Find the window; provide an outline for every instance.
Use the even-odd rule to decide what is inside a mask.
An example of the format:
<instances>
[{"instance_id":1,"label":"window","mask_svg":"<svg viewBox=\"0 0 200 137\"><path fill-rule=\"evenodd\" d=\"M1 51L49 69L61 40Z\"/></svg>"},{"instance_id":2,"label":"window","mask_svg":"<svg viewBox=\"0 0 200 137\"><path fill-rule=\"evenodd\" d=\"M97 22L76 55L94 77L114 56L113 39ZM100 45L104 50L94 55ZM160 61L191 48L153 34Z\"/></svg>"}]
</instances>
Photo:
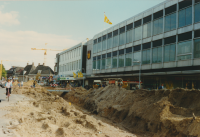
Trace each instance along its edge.
<instances>
[{"instance_id":1,"label":"window","mask_svg":"<svg viewBox=\"0 0 200 137\"><path fill-rule=\"evenodd\" d=\"M108 49L112 48L112 33L113 32L109 33L108 34L107 46L107 50Z\"/></svg>"},{"instance_id":2,"label":"window","mask_svg":"<svg viewBox=\"0 0 200 137\"><path fill-rule=\"evenodd\" d=\"M151 36L151 22L148 23L144 25L143 26L143 38L146 38Z\"/></svg>"},{"instance_id":3,"label":"window","mask_svg":"<svg viewBox=\"0 0 200 137\"><path fill-rule=\"evenodd\" d=\"M200 3L196 4L194 7L194 11L195 21L193 22L197 23L195 22L200 22L200 15L199 17L200 13Z\"/></svg>"},{"instance_id":4,"label":"window","mask_svg":"<svg viewBox=\"0 0 200 137\"><path fill-rule=\"evenodd\" d=\"M163 46L162 45L162 39L154 41L153 42L153 47Z\"/></svg>"},{"instance_id":5,"label":"window","mask_svg":"<svg viewBox=\"0 0 200 137\"><path fill-rule=\"evenodd\" d=\"M120 50L119 51L119 60L118 61L119 67L124 67L124 49Z\"/></svg>"},{"instance_id":6,"label":"window","mask_svg":"<svg viewBox=\"0 0 200 137\"><path fill-rule=\"evenodd\" d=\"M192 5L192 0L185 0L181 2L179 2L179 10Z\"/></svg>"},{"instance_id":7,"label":"window","mask_svg":"<svg viewBox=\"0 0 200 137\"><path fill-rule=\"evenodd\" d=\"M142 26L135 28L134 35L134 41L140 40L142 36Z\"/></svg>"},{"instance_id":8,"label":"window","mask_svg":"<svg viewBox=\"0 0 200 137\"><path fill-rule=\"evenodd\" d=\"M194 39L194 58L200 58L200 39L196 39L195 41Z\"/></svg>"},{"instance_id":9,"label":"window","mask_svg":"<svg viewBox=\"0 0 200 137\"><path fill-rule=\"evenodd\" d=\"M153 58L152 62L154 63L158 63L162 62L162 47L157 47L159 48L153 48Z\"/></svg>"},{"instance_id":10,"label":"window","mask_svg":"<svg viewBox=\"0 0 200 137\"><path fill-rule=\"evenodd\" d=\"M81 71L81 60L79 60L79 68Z\"/></svg>"},{"instance_id":11,"label":"window","mask_svg":"<svg viewBox=\"0 0 200 137\"><path fill-rule=\"evenodd\" d=\"M152 48L151 47L151 42L147 43L142 44L143 50L146 49Z\"/></svg>"},{"instance_id":12,"label":"window","mask_svg":"<svg viewBox=\"0 0 200 137\"><path fill-rule=\"evenodd\" d=\"M93 47L93 53L96 53L97 51L97 44L94 44Z\"/></svg>"},{"instance_id":13,"label":"window","mask_svg":"<svg viewBox=\"0 0 200 137\"><path fill-rule=\"evenodd\" d=\"M113 47L117 47L118 45L118 30L115 30L113 33Z\"/></svg>"},{"instance_id":14,"label":"window","mask_svg":"<svg viewBox=\"0 0 200 137\"><path fill-rule=\"evenodd\" d=\"M163 17L163 10L162 10L160 11L159 11L153 14L153 18L154 20L159 18L162 17Z\"/></svg>"},{"instance_id":15,"label":"window","mask_svg":"<svg viewBox=\"0 0 200 137\"><path fill-rule=\"evenodd\" d=\"M185 9L179 11L179 27L181 27L192 24L192 7L189 7Z\"/></svg>"},{"instance_id":16,"label":"window","mask_svg":"<svg viewBox=\"0 0 200 137\"><path fill-rule=\"evenodd\" d=\"M117 66L117 51L113 52L112 53L113 57L112 58L112 68L116 68Z\"/></svg>"},{"instance_id":17,"label":"window","mask_svg":"<svg viewBox=\"0 0 200 137\"><path fill-rule=\"evenodd\" d=\"M132 53L129 53L125 55L126 59L125 66L131 66L132 62Z\"/></svg>"},{"instance_id":18,"label":"window","mask_svg":"<svg viewBox=\"0 0 200 137\"><path fill-rule=\"evenodd\" d=\"M177 5L175 5L177 4L173 5L169 7L165 8L165 15L175 12L176 12L177 8Z\"/></svg>"},{"instance_id":19,"label":"window","mask_svg":"<svg viewBox=\"0 0 200 137\"><path fill-rule=\"evenodd\" d=\"M176 44L172 44L170 45L164 46L164 62L175 61L176 48Z\"/></svg>"},{"instance_id":20,"label":"window","mask_svg":"<svg viewBox=\"0 0 200 137\"><path fill-rule=\"evenodd\" d=\"M141 50L141 45L138 45L133 47L135 53L136 50L137 51Z\"/></svg>"},{"instance_id":21,"label":"window","mask_svg":"<svg viewBox=\"0 0 200 137\"><path fill-rule=\"evenodd\" d=\"M141 52L134 52L133 55L133 65L139 65L140 63L135 62L138 61L140 62L141 60Z\"/></svg>"},{"instance_id":22,"label":"window","mask_svg":"<svg viewBox=\"0 0 200 137\"><path fill-rule=\"evenodd\" d=\"M134 22L134 26L135 28L139 26L141 26L141 19L139 20Z\"/></svg>"},{"instance_id":23,"label":"window","mask_svg":"<svg viewBox=\"0 0 200 137\"><path fill-rule=\"evenodd\" d=\"M127 28L126 36L127 34L126 39L127 37L126 42L127 43L131 43L133 41L132 38L132 32L133 34L132 30L133 31L132 27L133 29L133 23L130 24L126 26Z\"/></svg>"},{"instance_id":24,"label":"window","mask_svg":"<svg viewBox=\"0 0 200 137\"><path fill-rule=\"evenodd\" d=\"M191 51L192 53L191 49L192 45L192 41L185 41L187 42L182 42L178 43L177 52L178 52L177 55L178 53L177 58L178 60L182 60L191 59L191 53L192 55Z\"/></svg>"},{"instance_id":25,"label":"window","mask_svg":"<svg viewBox=\"0 0 200 137\"><path fill-rule=\"evenodd\" d=\"M121 28L120 29L119 41L120 39L119 44L120 45L124 45L125 43L125 27L123 27Z\"/></svg>"},{"instance_id":26,"label":"window","mask_svg":"<svg viewBox=\"0 0 200 137\"><path fill-rule=\"evenodd\" d=\"M179 41L183 41L187 40L192 39L192 32L186 32L188 33L183 33L178 35L178 41L181 42Z\"/></svg>"},{"instance_id":27,"label":"window","mask_svg":"<svg viewBox=\"0 0 200 137\"><path fill-rule=\"evenodd\" d=\"M101 45L101 38L102 37L98 38L98 41L97 52L100 52L102 48Z\"/></svg>"},{"instance_id":28,"label":"window","mask_svg":"<svg viewBox=\"0 0 200 137\"><path fill-rule=\"evenodd\" d=\"M96 70L96 57L93 57L93 70Z\"/></svg>"},{"instance_id":29,"label":"window","mask_svg":"<svg viewBox=\"0 0 200 137\"><path fill-rule=\"evenodd\" d=\"M150 62L150 49L142 51L142 64L149 64Z\"/></svg>"},{"instance_id":30,"label":"window","mask_svg":"<svg viewBox=\"0 0 200 137\"><path fill-rule=\"evenodd\" d=\"M106 54L104 54L103 53L102 58L101 64L102 62L101 67L101 69L105 69L106 64L106 60L105 57L106 59Z\"/></svg>"},{"instance_id":31,"label":"window","mask_svg":"<svg viewBox=\"0 0 200 137\"><path fill-rule=\"evenodd\" d=\"M106 50L106 35L105 35L101 38L103 39L102 44L102 49L105 50Z\"/></svg>"},{"instance_id":32,"label":"window","mask_svg":"<svg viewBox=\"0 0 200 137\"><path fill-rule=\"evenodd\" d=\"M151 21L151 17L152 19L151 15L149 16L148 16L144 18L143 19L143 24L145 24Z\"/></svg>"},{"instance_id":33,"label":"window","mask_svg":"<svg viewBox=\"0 0 200 137\"><path fill-rule=\"evenodd\" d=\"M101 67L100 63L101 65L101 55L100 55L98 56L97 57L97 70L100 70L100 65Z\"/></svg>"},{"instance_id":34,"label":"window","mask_svg":"<svg viewBox=\"0 0 200 137\"><path fill-rule=\"evenodd\" d=\"M172 36L164 39L164 43L165 45L168 44L175 43L176 41L176 36Z\"/></svg>"},{"instance_id":35,"label":"window","mask_svg":"<svg viewBox=\"0 0 200 137\"><path fill-rule=\"evenodd\" d=\"M153 25L153 34L155 35L159 34L163 32L163 18L159 18L161 19L154 20Z\"/></svg>"},{"instance_id":36,"label":"window","mask_svg":"<svg viewBox=\"0 0 200 137\"><path fill-rule=\"evenodd\" d=\"M200 0L195 0L195 4L196 3L200 2Z\"/></svg>"},{"instance_id":37,"label":"window","mask_svg":"<svg viewBox=\"0 0 200 137\"><path fill-rule=\"evenodd\" d=\"M176 29L176 13L175 13L165 16L165 32L168 31L175 29Z\"/></svg>"}]
</instances>

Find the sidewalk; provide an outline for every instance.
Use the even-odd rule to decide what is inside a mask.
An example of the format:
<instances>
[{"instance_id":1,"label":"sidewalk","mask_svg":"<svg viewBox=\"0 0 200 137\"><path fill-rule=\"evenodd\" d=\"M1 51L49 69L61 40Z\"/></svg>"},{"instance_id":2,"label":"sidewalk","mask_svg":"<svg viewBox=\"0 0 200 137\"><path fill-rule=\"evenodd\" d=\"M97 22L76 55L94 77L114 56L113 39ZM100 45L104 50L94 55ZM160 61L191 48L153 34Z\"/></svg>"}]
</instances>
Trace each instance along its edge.
<instances>
[{"instance_id":1,"label":"sidewalk","mask_svg":"<svg viewBox=\"0 0 200 137\"><path fill-rule=\"evenodd\" d=\"M1 99L0 106L0 137L9 137L7 136L11 137L14 136L12 137L17 137L17 135L13 133L14 132L6 127L10 126L10 121L14 121L12 119L8 119L3 116L10 113L11 112L1 109L7 106L15 106L13 105L19 101L28 100L29 100L28 98L23 95L13 94L12 93L9 99L11 100L8 103L8 99L6 97L5 92L6 94L6 89L0 87L0 101Z\"/></svg>"}]
</instances>

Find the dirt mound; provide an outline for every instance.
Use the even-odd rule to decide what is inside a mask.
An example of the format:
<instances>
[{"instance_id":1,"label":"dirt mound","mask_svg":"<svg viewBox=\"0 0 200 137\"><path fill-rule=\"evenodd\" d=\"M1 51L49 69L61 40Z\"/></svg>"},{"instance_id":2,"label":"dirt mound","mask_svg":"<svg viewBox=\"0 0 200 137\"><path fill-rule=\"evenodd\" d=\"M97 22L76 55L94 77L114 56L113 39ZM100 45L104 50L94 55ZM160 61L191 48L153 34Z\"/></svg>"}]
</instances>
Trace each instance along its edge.
<instances>
[{"instance_id":1,"label":"dirt mound","mask_svg":"<svg viewBox=\"0 0 200 137\"><path fill-rule=\"evenodd\" d=\"M91 89L87 91L80 89L70 92L63 97L64 98L81 106L94 113L112 120L113 121L121 124L132 132L150 133L155 136L193 136L200 136L200 131L198 127L200 127L200 99L200 90L187 90L183 89L167 90L151 90L153 91L145 90L138 90L134 91L121 88L117 86L108 86L104 88L95 89Z\"/></svg>"},{"instance_id":2,"label":"dirt mound","mask_svg":"<svg viewBox=\"0 0 200 137\"><path fill-rule=\"evenodd\" d=\"M119 135L121 137L134 137L135 135L126 132L104 123L100 120L95 119L94 117L86 114L81 111L76 109L73 105L57 95L54 95L47 91L43 88L22 88L17 87L13 89L13 93L19 94L23 94L27 96L33 98L29 101L25 102L20 102L16 103L14 107L9 107L3 108L13 112L4 116L13 119L17 119L19 124L12 127L11 128L16 130L19 135L21 136L38 137L36 136L47 137L53 137L58 136L65 137L69 136L70 137L78 137L76 136L85 137L91 136L94 137L115 137ZM83 91L88 92L83 88L79 88L79 91Z\"/></svg>"}]
</instances>

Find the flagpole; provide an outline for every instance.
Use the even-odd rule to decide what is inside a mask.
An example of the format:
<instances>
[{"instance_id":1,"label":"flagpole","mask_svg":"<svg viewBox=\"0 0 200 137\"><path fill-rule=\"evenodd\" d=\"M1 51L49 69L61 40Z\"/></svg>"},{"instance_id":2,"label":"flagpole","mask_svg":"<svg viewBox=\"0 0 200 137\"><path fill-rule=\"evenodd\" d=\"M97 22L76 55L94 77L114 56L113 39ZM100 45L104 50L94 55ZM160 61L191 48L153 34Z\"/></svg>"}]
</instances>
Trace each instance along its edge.
<instances>
[{"instance_id":1,"label":"flagpole","mask_svg":"<svg viewBox=\"0 0 200 137\"><path fill-rule=\"evenodd\" d=\"M103 32L105 29L105 23L103 21ZM104 19L105 17L105 11L104 13Z\"/></svg>"}]
</instances>

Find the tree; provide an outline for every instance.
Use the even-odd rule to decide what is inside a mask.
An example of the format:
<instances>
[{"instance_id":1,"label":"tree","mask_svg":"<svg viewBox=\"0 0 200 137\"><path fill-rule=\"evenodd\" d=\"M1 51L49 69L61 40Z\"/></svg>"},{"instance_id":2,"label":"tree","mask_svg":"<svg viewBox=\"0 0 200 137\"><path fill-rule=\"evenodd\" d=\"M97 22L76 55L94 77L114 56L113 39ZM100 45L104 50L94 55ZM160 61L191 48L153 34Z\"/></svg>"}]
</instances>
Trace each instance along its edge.
<instances>
[{"instance_id":1,"label":"tree","mask_svg":"<svg viewBox=\"0 0 200 137\"><path fill-rule=\"evenodd\" d=\"M2 65L2 77L4 77L5 78L7 74L6 70L5 69L3 63Z\"/></svg>"}]
</instances>

